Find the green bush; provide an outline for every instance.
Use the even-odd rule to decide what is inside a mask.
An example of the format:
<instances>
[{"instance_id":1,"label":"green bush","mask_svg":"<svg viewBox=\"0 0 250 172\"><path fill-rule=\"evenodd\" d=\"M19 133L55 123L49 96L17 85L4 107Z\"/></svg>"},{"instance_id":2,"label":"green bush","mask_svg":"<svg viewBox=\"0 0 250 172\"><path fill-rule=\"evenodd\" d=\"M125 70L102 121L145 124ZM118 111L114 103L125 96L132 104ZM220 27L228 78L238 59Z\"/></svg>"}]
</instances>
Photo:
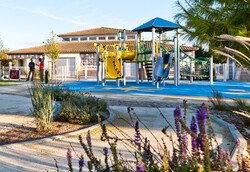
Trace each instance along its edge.
<instances>
[{"instance_id":1,"label":"green bush","mask_svg":"<svg viewBox=\"0 0 250 172\"><path fill-rule=\"evenodd\" d=\"M59 89L55 89L54 94L57 100L61 100L62 102L62 106L61 110L56 116L56 120L80 124L85 124L91 122L96 122L98 121L97 114L103 115L101 114L106 111L107 107L107 106L106 102L100 99L83 92L77 91L72 91L68 89L63 89L57 88Z\"/></svg>"},{"instance_id":2,"label":"green bush","mask_svg":"<svg viewBox=\"0 0 250 172\"><path fill-rule=\"evenodd\" d=\"M32 113L35 117L37 121L37 129L40 131L45 131L49 129L49 126L50 124L53 120L54 107L55 103L53 96L53 89L49 89L43 85L42 84L38 84L34 82L32 87L28 89L30 90L29 91L33 108L31 111Z\"/></svg>"}]
</instances>

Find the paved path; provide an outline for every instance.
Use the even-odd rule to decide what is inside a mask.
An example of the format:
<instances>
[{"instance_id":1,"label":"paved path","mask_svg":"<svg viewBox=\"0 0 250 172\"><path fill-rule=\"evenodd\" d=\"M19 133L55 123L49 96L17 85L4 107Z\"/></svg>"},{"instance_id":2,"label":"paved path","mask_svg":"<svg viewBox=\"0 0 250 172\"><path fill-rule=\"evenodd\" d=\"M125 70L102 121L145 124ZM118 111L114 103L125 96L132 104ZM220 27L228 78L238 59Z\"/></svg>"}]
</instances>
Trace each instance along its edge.
<instances>
[{"instance_id":1,"label":"paved path","mask_svg":"<svg viewBox=\"0 0 250 172\"><path fill-rule=\"evenodd\" d=\"M32 142L0 146L0 171L11 171L15 172L32 171L55 171L55 167L54 158L58 161L58 165L63 171L67 171L67 163L66 156L67 148L72 144L75 150L79 153L84 154L84 152L79 144L78 136L73 136L63 139L40 143L36 143ZM0 113L1 121L3 124L17 121L27 118L30 111L31 103L28 97L27 85L22 85L18 86L0 87L0 106L3 102L5 105L0 107ZM151 107L140 107L138 102L138 107L135 107L135 111L142 122L152 130L160 141L162 136L161 129L167 125L160 115L158 109ZM178 97L166 98L168 97L155 97L139 95L119 94L111 93L113 94L95 93L93 94L111 101L120 100L139 102L145 101L146 102L162 102L164 101L169 104L181 104L183 99ZM131 137L134 138L134 131L126 121L131 121L127 113L127 106L122 106L118 104L118 106L111 106L111 110L115 113L115 118L111 121ZM231 150L234 145L233 139L230 136L228 129L214 122L213 124L219 144L226 150ZM102 148L107 145L99 140L101 132L100 127L91 131L93 144L94 153L98 156L101 156ZM173 114L174 107L162 108L160 109L172 125L174 125ZM141 132L143 135L151 139L151 144L157 148L158 142L152 140L155 140L150 133L146 131L142 124L140 124ZM123 144L118 144L118 148L126 157L130 158L132 157ZM73 164L76 171L77 171L78 163L76 155L73 152ZM196 104L200 104L202 99L202 98L191 98L190 102ZM109 124L108 126L108 130L119 135L115 127ZM190 120L191 116L196 114L193 110L189 110L188 120ZM166 144L170 145L168 139L165 137ZM169 128L168 132L174 135L173 131ZM3 112L8 114L8 116L1 115ZM86 135L85 131L82 135ZM13 120L10 119L11 115Z\"/></svg>"},{"instance_id":2,"label":"paved path","mask_svg":"<svg viewBox=\"0 0 250 172\"><path fill-rule=\"evenodd\" d=\"M58 162L58 164L62 171L67 171L67 161L66 156L67 148L72 144L77 153L82 154L86 157L83 150L80 146L77 135L60 140L56 140L51 142L39 143L16 144L3 146L0 147L0 171L11 171L15 172L28 171L55 171L54 157ZM135 111L139 118L155 135L160 143L162 136L171 151L171 142L162 134L161 129L168 125L163 119L155 108L142 108L136 107ZM130 118L127 113L127 107L116 106L112 106L111 109L114 113L116 117L111 121L114 124L132 138L134 138L134 130L126 121L131 122ZM231 150L234 145L232 138L226 133L230 132L216 123L213 124L219 144L226 150ZM100 127L91 131L94 154L99 158L103 159L101 152L104 146L109 146L100 140L101 131ZM151 144L157 149L159 148L158 142L154 138L145 128L140 122L140 130L141 134L151 140ZM118 143L118 151L122 153L124 157L131 159L133 156L126 149L133 150L122 143ZM162 113L167 117L172 126L174 124L173 112L174 108L161 108ZM119 136L121 136L115 127L109 124L107 128L110 134L112 132ZM77 157L73 152L73 162L75 170L77 171L78 165ZM189 121L192 115L196 115L194 111L189 111L188 120ZM173 130L169 129L168 133L173 135L174 139L176 140ZM84 140L85 138L86 132L82 133ZM132 120L136 121L135 116Z\"/></svg>"}]
</instances>

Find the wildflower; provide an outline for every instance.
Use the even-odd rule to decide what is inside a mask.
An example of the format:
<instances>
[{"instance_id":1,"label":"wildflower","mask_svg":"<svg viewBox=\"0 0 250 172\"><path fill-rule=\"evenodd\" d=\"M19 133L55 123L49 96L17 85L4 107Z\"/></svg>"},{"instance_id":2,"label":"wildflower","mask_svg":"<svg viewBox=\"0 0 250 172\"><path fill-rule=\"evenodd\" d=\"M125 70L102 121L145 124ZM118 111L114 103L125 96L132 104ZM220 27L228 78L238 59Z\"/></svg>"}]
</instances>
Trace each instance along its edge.
<instances>
[{"instance_id":1,"label":"wildflower","mask_svg":"<svg viewBox=\"0 0 250 172\"><path fill-rule=\"evenodd\" d=\"M135 126L135 137L134 141L136 146L140 146L141 145L141 141L139 129L139 125L138 121L136 121Z\"/></svg>"},{"instance_id":2,"label":"wildflower","mask_svg":"<svg viewBox=\"0 0 250 172\"><path fill-rule=\"evenodd\" d=\"M106 147L104 147L103 150L105 156L107 156L108 152L108 148Z\"/></svg>"},{"instance_id":3,"label":"wildflower","mask_svg":"<svg viewBox=\"0 0 250 172\"><path fill-rule=\"evenodd\" d=\"M179 105L174 111L174 117L175 121L176 131L179 138L180 130L179 121L181 117L181 111Z\"/></svg>"},{"instance_id":4,"label":"wildflower","mask_svg":"<svg viewBox=\"0 0 250 172\"><path fill-rule=\"evenodd\" d=\"M70 148L68 148L67 155L67 160L70 161L72 160L72 157Z\"/></svg>"},{"instance_id":5,"label":"wildflower","mask_svg":"<svg viewBox=\"0 0 250 172\"><path fill-rule=\"evenodd\" d=\"M190 126L191 131L196 135L197 135L197 125L195 119L195 118L193 115L192 118ZM196 139L192 137L191 139L192 145L192 150L196 151L197 149L197 143Z\"/></svg>"},{"instance_id":6,"label":"wildflower","mask_svg":"<svg viewBox=\"0 0 250 172\"><path fill-rule=\"evenodd\" d=\"M91 146L91 137L90 132L89 130L86 136L87 143L90 148Z\"/></svg>"},{"instance_id":7,"label":"wildflower","mask_svg":"<svg viewBox=\"0 0 250 172\"><path fill-rule=\"evenodd\" d=\"M70 172L73 172L72 161L72 157L70 148L68 148L67 155L67 157L69 169Z\"/></svg>"},{"instance_id":8,"label":"wildflower","mask_svg":"<svg viewBox=\"0 0 250 172\"><path fill-rule=\"evenodd\" d=\"M206 113L207 111L205 107L205 106L204 102L199 109L196 114L196 120L197 118L199 128L201 133L205 133L205 127Z\"/></svg>"},{"instance_id":9,"label":"wildflower","mask_svg":"<svg viewBox=\"0 0 250 172\"><path fill-rule=\"evenodd\" d=\"M84 165L84 159L82 154L79 160L79 167L81 170Z\"/></svg>"},{"instance_id":10,"label":"wildflower","mask_svg":"<svg viewBox=\"0 0 250 172\"><path fill-rule=\"evenodd\" d=\"M138 160L137 164L136 162L136 172L144 172L144 164L141 160Z\"/></svg>"}]
</instances>

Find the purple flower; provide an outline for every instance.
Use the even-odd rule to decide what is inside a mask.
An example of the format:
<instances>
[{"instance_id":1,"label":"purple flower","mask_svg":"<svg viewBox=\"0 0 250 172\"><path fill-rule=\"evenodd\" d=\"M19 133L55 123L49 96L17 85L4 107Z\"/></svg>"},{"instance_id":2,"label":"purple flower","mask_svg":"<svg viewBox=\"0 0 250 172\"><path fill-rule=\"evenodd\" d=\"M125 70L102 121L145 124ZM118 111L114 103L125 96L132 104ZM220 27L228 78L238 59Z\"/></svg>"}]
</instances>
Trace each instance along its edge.
<instances>
[{"instance_id":1,"label":"purple flower","mask_svg":"<svg viewBox=\"0 0 250 172\"><path fill-rule=\"evenodd\" d=\"M70 148L68 148L67 155L67 160L70 161L72 160L72 157Z\"/></svg>"},{"instance_id":2,"label":"purple flower","mask_svg":"<svg viewBox=\"0 0 250 172\"><path fill-rule=\"evenodd\" d=\"M190 126L191 131L197 136L197 125L195 119L195 118L193 115L192 118ZM191 139L192 143L192 149L196 151L197 149L197 144L196 139L192 137Z\"/></svg>"},{"instance_id":3,"label":"purple flower","mask_svg":"<svg viewBox=\"0 0 250 172\"><path fill-rule=\"evenodd\" d=\"M136 121L135 126L135 137L134 141L136 146L140 146L141 145L141 141L139 129L139 125L138 121Z\"/></svg>"},{"instance_id":4,"label":"purple flower","mask_svg":"<svg viewBox=\"0 0 250 172\"><path fill-rule=\"evenodd\" d=\"M196 120L197 118L199 128L201 133L205 133L205 127L206 115L207 111L204 102L199 109L196 114Z\"/></svg>"},{"instance_id":5,"label":"purple flower","mask_svg":"<svg viewBox=\"0 0 250 172\"><path fill-rule=\"evenodd\" d=\"M181 142L180 147L180 152L182 156L184 152L185 155L187 152L186 137L186 133L183 129L181 132L181 139L180 144Z\"/></svg>"},{"instance_id":6,"label":"purple flower","mask_svg":"<svg viewBox=\"0 0 250 172\"><path fill-rule=\"evenodd\" d=\"M79 160L79 168L82 168L84 165L84 159L82 154Z\"/></svg>"},{"instance_id":7,"label":"purple flower","mask_svg":"<svg viewBox=\"0 0 250 172\"><path fill-rule=\"evenodd\" d=\"M105 156L107 156L108 152L108 148L106 147L104 147L103 150Z\"/></svg>"},{"instance_id":8,"label":"purple flower","mask_svg":"<svg viewBox=\"0 0 250 172\"><path fill-rule=\"evenodd\" d=\"M180 134L180 130L179 121L181 117L181 111L179 105L174 111L174 115L176 130L178 138Z\"/></svg>"},{"instance_id":9,"label":"purple flower","mask_svg":"<svg viewBox=\"0 0 250 172\"><path fill-rule=\"evenodd\" d=\"M87 143L90 148L91 146L91 137L90 132L89 130L86 136Z\"/></svg>"},{"instance_id":10,"label":"purple flower","mask_svg":"<svg viewBox=\"0 0 250 172\"><path fill-rule=\"evenodd\" d=\"M136 172L144 172L144 164L140 159L139 162L136 163Z\"/></svg>"}]
</instances>

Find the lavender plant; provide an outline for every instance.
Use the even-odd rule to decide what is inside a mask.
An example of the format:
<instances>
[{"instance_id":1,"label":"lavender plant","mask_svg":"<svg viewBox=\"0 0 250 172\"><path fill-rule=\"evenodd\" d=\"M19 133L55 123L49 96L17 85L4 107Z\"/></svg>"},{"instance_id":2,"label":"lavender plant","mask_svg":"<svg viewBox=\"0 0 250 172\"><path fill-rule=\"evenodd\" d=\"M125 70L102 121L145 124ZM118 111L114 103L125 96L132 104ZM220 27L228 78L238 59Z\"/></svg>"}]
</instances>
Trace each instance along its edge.
<instances>
[{"instance_id":1,"label":"lavender plant","mask_svg":"<svg viewBox=\"0 0 250 172\"><path fill-rule=\"evenodd\" d=\"M206 105L203 103L198 110L195 117L193 115L189 128L186 121L187 113L187 105L184 105L184 116L181 115L181 110L179 106L174 110L174 119L175 129L174 131L177 136L177 143L172 136L168 134L167 130L169 126L165 127L162 131L172 144L172 150L169 150L163 138L161 147L159 146L158 150L151 146L150 142L147 138L142 136L139 126L140 121L136 121L130 126L133 126L135 131L134 138L131 137L121 132L123 137L119 138L115 133L109 134L105 124L100 123L102 130L101 141L109 143L110 148L104 147L103 150L104 159L103 164L100 158L99 161L92 150L91 136L89 131L86 136L86 145L80 135L79 138L80 142L89 160L88 163L88 171L101 171L105 172L114 171L122 172L133 171L139 172L178 171L204 171L208 172L213 171L232 171L232 163L229 151L225 152L222 148L217 145L216 151L214 151L213 145L211 145L212 140L215 140L215 135L211 123L210 115ZM117 152L117 143L121 143L132 148L128 150L133 156L134 160L128 160L121 154ZM246 170L246 165L243 157L238 152L238 164L240 172ZM72 168L72 159L70 149L68 149L67 158L68 160L69 172ZM84 163L83 156L80 157L79 164L79 171L81 171ZM187 136L191 135L191 152L188 148ZM136 115L133 109L129 107L128 110L129 115L132 120L132 114ZM165 116L161 113L163 117Z\"/></svg>"}]
</instances>

